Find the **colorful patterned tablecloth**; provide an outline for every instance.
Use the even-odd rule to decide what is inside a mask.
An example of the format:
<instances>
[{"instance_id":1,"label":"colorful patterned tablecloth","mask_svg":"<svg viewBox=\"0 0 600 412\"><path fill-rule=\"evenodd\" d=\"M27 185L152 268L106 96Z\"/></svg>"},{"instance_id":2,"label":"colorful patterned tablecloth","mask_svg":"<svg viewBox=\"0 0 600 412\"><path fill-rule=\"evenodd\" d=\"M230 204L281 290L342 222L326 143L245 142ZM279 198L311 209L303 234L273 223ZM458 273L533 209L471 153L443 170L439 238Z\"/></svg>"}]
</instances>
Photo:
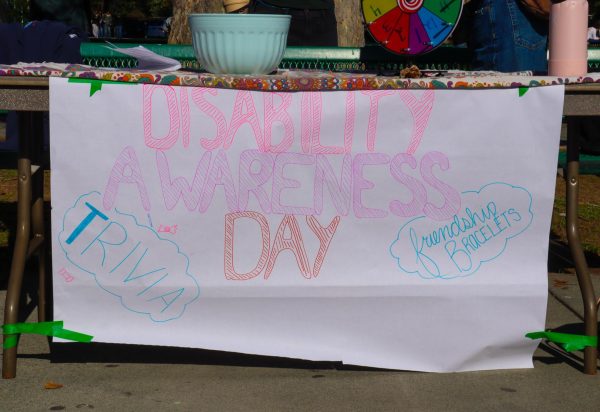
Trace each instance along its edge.
<instances>
[{"instance_id":1,"label":"colorful patterned tablecloth","mask_svg":"<svg viewBox=\"0 0 600 412\"><path fill-rule=\"evenodd\" d=\"M281 70L274 74L266 75L216 75L204 72L179 71L145 71L133 69L109 69L78 65L69 65L50 63L21 63L14 65L0 65L0 76L25 76L78 78L94 80L159 84L164 85L192 86L263 91L309 91L399 89L458 89L505 88L532 87L565 84L600 83L600 73L590 73L580 77L533 76L530 72L509 73L450 71L425 71L422 78L406 78L365 73L309 71Z\"/></svg>"}]
</instances>

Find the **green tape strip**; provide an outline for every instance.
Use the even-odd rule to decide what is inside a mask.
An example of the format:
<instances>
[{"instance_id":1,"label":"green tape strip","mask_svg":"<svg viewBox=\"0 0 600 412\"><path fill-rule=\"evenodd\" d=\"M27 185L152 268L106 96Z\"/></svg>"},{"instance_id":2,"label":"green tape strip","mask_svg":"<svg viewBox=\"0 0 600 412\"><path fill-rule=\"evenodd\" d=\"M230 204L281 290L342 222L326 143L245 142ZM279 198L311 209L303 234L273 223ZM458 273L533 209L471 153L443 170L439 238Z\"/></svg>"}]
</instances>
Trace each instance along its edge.
<instances>
[{"instance_id":1,"label":"green tape strip","mask_svg":"<svg viewBox=\"0 0 600 412\"><path fill-rule=\"evenodd\" d=\"M65 329L63 326L63 321L55 321L51 322L25 323L6 324L2 326L3 333L6 335L12 335L5 338L4 348L7 349L17 345L19 334L36 334L61 338L63 339L86 343L92 341L93 336Z\"/></svg>"},{"instance_id":2,"label":"green tape strip","mask_svg":"<svg viewBox=\"0 0 600 412\"><path fill-rule=\"evenodd\" d=\"M121 82L115 81L103 80L84 78L69 78L68 81L70 83L79 83L90 84L90 97L94 95L96 92L101 90L103 84L109 84L130 85L134 85L137 83L129 82Z\"/></svg>"},{"instance_id":3,"label":"green tape strip","mask_svg":"<svg viewBox=\"0 0 600 412\"><path fill-rule=\"evenodd\" d=\"M522 86L518 88L518 92L520 98L521 97L529 90L529 87L526 87Z\"/></svg>"},{"instance_id":4,"label":"green tape strip","mask_svg":"<svg viewBox=\"0 0 600 412\"><path fill-rule=\"evenodd\" d=\"M526 334L525 336L531 339L546 339L552 342L560 344L567 352L570 352L578 350L582 350L586 347L591 346L597 346L597 342L598 340L596 336L579 335L544 331L537 332L531 332Z\"/></svg>"}]
</instances>

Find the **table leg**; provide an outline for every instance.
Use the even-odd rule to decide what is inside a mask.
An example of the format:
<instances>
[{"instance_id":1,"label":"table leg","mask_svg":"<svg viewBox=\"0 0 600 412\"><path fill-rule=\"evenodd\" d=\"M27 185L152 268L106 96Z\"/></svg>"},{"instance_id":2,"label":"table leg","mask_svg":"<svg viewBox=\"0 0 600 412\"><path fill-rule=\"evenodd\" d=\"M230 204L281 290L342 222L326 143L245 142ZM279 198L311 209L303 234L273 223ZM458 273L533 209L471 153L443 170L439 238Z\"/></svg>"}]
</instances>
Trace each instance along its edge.
<instances>
[{"instance_id":1,"label":"table leg","mask_svg":"<svg viewBox=\"0 0 600 412\"><path fill-rule=\"evenodd\" d=\"M597 336L598 332L597 322L598 318L596 298L588 267L580 241L577 222L578 214L579 172L579 144L577 134L574 130L574 119L567 119L567 160L566 183L566 223L568 243L575 265L576 274L582 295L584 311L585 336ZM596 375L597 370L597 347L588 346L584 350L584 374Z\"/></svg>"},{"instance_id":2,"label":"table leg","mask_svg":"<svg viewBox=\"0 0 600 412\"><path fill-rule=\"evenodd\" d=\"M31 168L31 159L32 141L31 141L33 121L32 113L19 113L19 151L17 169L18 176L17 195L17 214L16 237L7 290L4 317L4 324L13 324L18 322L19 308L23 278L29 245L31 229L31 201L32 197ZM16 374L16 368L17 346L3 350L3 361L2 374L3 378L14 378ZM15 335L4 335L4 342Z\"/></svg>"},{"instance_id":3,"label":"table leg","mask_svg":"<svg viewBox=\"0 0 600 412\"><path fill-rule=\"evenodd\" d=\"M37 258L38 266L38 321L42 322L50 320L48 314L48 300L46 299L48 290L48 285L46 281L46 266L48 249L45 242L44 203L44 173L46 161L43 154L44 141L43 116L41 112L33 113L32 134L31 140L33 143L31 157L34 164L39 166L32 178L31 236L28 252L28 258L35 254Z\"/></svg>"}]
</instances>

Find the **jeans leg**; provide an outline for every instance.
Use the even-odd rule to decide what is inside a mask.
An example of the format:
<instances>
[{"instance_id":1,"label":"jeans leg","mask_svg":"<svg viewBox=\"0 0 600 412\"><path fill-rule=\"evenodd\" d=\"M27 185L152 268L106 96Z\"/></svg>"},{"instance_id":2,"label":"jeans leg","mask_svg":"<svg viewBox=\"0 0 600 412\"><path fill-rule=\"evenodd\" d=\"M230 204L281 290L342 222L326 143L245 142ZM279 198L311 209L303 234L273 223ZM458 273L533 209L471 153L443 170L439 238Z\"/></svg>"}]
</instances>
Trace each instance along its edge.
<instances>
[{"instance_id":1,"label":"jeans leg","mask_svg":"<svg viewBox=\"0 0 600 412\"><path fill-rule=\"evenodd\" d=\"M498 58L498 50L502 47L498 44L503 40L498 38L496 17L497 9L494 5L494 0L474 0L467 5L469 6L472 20L472 24L468 43L473 53L472 69L477 70L498 70L497 60Z\"/></svg>"},{"instance_id":2,"label":"jeans leg","mask_svg":"<svg viewBox=\"0 0 600 412\"><path fill-rule=\"evenodd\" d=\"M530 70L542 73L547 72L547 59L546 54L548 23L527 15L517 0L474 0L473 14L473 25L469 44L474 54L473 69L478 70L494 70L504 72Z\"/></svg>"},{"instance_id":3,"label":"jeans leg","mask_svg":"<svg viewBox=\"0 0 600 412\"><path fill-rule=\"evenodd\" d=\"M507 15L510 19L512 30L512 39L514 46L514 58L516 70L532 70L539 73L547 73L547 52L548 30L548 22L531 16L525 11L521 3L517 0L504 0L508 11Z\"/></svg>"}]
</instances>

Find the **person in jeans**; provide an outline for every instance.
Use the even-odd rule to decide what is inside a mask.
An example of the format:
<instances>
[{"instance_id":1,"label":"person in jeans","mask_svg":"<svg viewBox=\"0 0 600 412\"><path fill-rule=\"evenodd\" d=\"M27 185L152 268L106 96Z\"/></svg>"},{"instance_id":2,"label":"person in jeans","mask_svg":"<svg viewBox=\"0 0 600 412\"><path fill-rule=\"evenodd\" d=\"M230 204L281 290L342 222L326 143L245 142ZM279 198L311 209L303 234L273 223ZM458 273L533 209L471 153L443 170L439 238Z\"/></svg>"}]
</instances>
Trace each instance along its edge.
<instances>
[{"instance_id":1,"label":"person in jeans","mask_svg":"<svg viewBox=\"0 0 600 412\"><path fill-rule=\"evenodd\" d=\"M471 19L469 26L470 30L468 43L473 53L473 70L491 70L504 72L527 71L532 71L536 74L547 74L547 50L549 23L547 19L541 18L528 11L520 0L471 0L467 6L467 18Z\"/></svg>"},{"instance_id":2,"label":"person in jeans","mask_svg":"<svg viewBox=\"0 0 600 412\"><path fill-rule=\"evenodd\" d=\"M472 70L491 70L503 72L526 71L531 71L535 74L547 74L547 49L549 25L549 21L529 11L524 5L525 0L471 0L467 6L466 18L470 20L468 26L470 30L469 39L469 45L473 53ZM600 117L580 117L572 119L571 131L577 135L579 140L581 153L595 155L600 155Z\"/></svg>"},{"instance_id":3,"label":"person in jeans","mask_svg":"<svg viewBox=\"0 0 600 412\"><path fill-rule=\"evenodd\" d=\"M248 6L248 12L258 14L285 14L291 16L290 30L288 35L287 46L315 46L330 47L338 45L337 32L337 25L333 0L252 0Z\"/></svg>"}]
</instances>

